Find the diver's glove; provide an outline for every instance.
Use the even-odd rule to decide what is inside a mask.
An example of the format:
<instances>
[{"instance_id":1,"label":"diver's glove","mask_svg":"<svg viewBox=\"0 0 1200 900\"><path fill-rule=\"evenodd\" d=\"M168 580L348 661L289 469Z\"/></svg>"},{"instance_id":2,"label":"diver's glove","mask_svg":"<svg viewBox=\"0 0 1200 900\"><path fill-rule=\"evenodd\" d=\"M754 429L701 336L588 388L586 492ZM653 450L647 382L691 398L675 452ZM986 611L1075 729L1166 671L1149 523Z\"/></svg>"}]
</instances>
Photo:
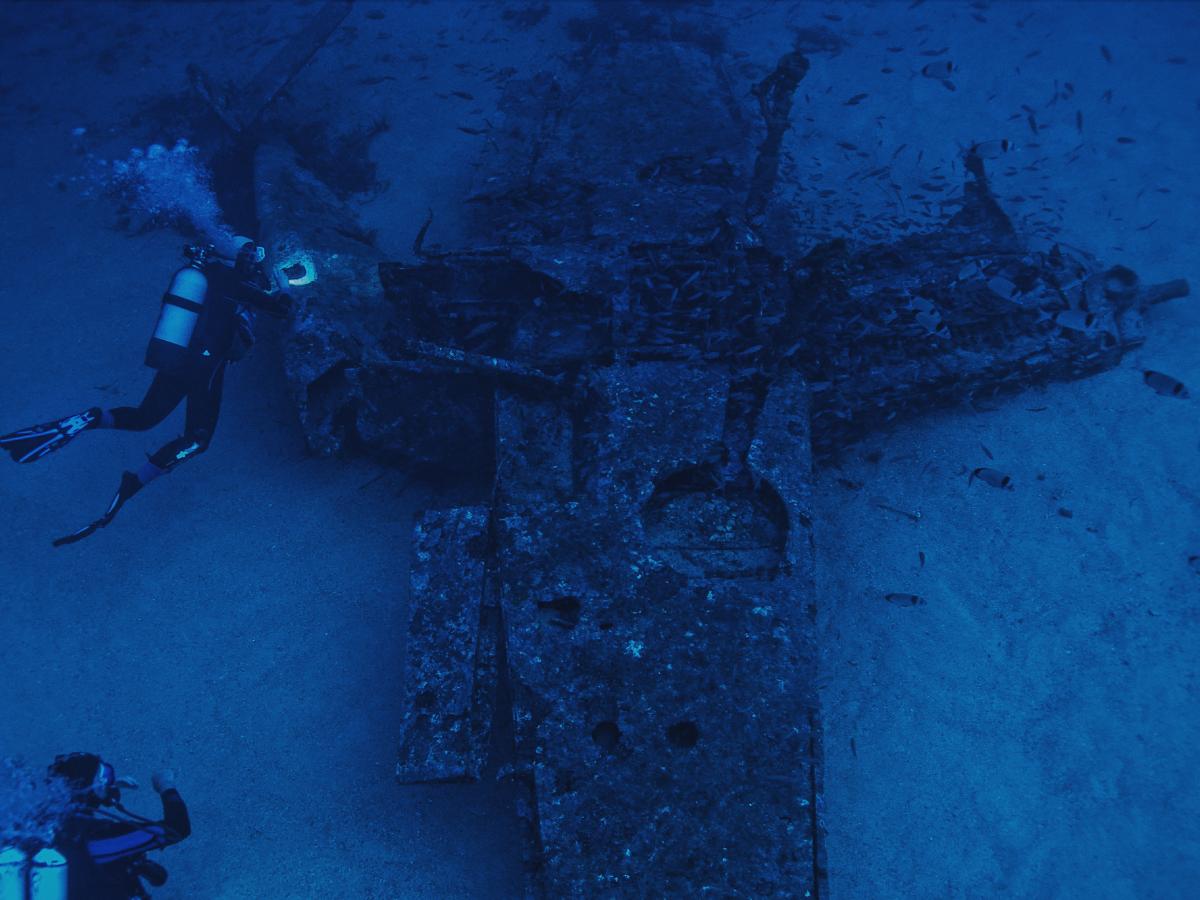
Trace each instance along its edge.
<instances>
[{"instance_id":1,"label":"diver's glove","mask_svg":"<svg viewBox=\"0 0 1200 900\"><path fill-rule=\"evenodd\" d=\"M276 318L287 318L292 311L293 301L290 295L279 290L263 293L254 303L254 307Z\"/></svg>"},{"instance_id":2,"label":"diver's glove","mask_svg":"<svg viewBox=\"0 0 1200 900\"><path fill-rule=\"evenodd\" d=\"M123 504L142 488L143 484L136 474L126 470L122 476L122 480L118 490L103 516L73 533L57 539L53 541L53 545L57 547L76 542L90 535L100 528L107 526L112 520Z\"/></svg>"},{"instance_id":3,"label":"diver's glove","mask_svg":"<svg viewBox=\"0 0 1200 900\"><path fill-rule=\"evenodd\" d=\"M250 311L244 308L239 308L234 332L229 349L226 354L226 358L231 361L239 361L245 358L253 347L256 341L253 327L254 323L254 316Z\"/></svg>"}]
</instances>

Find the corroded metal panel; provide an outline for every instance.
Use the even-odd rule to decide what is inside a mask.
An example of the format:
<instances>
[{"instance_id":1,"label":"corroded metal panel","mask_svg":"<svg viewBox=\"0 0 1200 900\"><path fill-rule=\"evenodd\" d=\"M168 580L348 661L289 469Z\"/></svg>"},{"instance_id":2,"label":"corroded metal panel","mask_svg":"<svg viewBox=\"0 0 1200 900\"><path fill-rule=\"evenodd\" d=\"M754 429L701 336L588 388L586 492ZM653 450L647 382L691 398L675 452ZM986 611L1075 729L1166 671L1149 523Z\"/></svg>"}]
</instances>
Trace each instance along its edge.
<instances>
[{"instance_id":1,"label":"corroded metal panel","mask_svg":"<svg viewBox=\"0 0 1200 900\"><path fill-rule=\"evenodd\" d=\"M811 464L805 437L805 389L797 377L769 391L752 444L756 477L715 483L705 475L719 458L729 376L676 364L650 363L600 372L592 385L594 416L581 419L592 437L571 491L561 479L529 477L545 463L542 436L561 433L563 413L535 405L498 423L498 456L511 461L512 481L499 474L495 501L497 581L507 626L508 660L517 730L516 765L531 784L540 854L531 892L547 896L805 896L818 882L816 658L813 637L813 589L806 478Z\"/></svg>"}]
</instances>

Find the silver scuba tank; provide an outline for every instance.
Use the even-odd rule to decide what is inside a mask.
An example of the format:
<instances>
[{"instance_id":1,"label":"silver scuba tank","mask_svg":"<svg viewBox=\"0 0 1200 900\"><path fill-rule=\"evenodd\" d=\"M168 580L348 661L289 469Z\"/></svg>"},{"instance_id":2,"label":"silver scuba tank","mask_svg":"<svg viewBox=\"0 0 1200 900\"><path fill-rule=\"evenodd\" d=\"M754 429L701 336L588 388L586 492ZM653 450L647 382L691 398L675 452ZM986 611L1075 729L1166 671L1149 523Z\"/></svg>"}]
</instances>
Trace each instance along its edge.
<instances>
[{"instance_id":1,"label":"silver scuba tank","mask_svg":"<svg viewBox=\"0 0 1200 900\"><path fill-rule=\"evenodd\" d=\"M20 849L14 846L9 846L0 850L0 900L26 900L26 879L27 858L25 853Z\"/></svg>"},{"instance_id":2,"label":"silver scuba tank","mask_svg":"<svg viewBox=\"0 0 1200 900\"><path fill-rule=\"evenodd\" d=\"M68 870L66 858L55 849L47 847L41 849L31 858L28 893L29 900L65 900L68 896Z\"/></svg>"},{"instance_id":3,"label":"silver scuba tank","mask_svg":"<svg viewBox=\"0 0 1200 900\"><path fill-rule=\"evenodd\" d=\"M171 369L179 367L189 361L189 347L205 308L208 280L203 271L212 247L187 247L184 252L189 258L189 263L177 271L163 297L158 320L147 350L145 360L146 365L155 369Z\"/></svg>"},{"instance_id":4,"label":"silver scuba tank","mask_svg":"<svg viewBox=\"0 0 1200 900\"><path fill-rule=\"evenodd\" d=\"M30 858L21 849L9 846L0 851L0 900L65 900L68 896L68 870L67 861L60 851L45 846Z\"/></svg>"}]
</instances>

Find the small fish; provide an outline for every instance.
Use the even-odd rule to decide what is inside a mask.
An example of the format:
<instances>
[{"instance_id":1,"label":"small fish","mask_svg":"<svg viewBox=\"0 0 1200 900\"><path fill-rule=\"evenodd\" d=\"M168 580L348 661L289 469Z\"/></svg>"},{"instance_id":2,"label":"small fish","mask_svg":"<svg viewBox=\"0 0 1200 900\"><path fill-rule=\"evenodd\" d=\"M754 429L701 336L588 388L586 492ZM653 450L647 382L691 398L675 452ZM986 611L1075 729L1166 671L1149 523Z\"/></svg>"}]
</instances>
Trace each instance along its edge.
<instances>
[{"instance_id":1,"label":"small fish","mask_svg":"<svg viewBox=\"0 0 1200 900\"><path fill-rule=\"evenodd\" d=\"M840 477L835 480L840 484L840 485L849 490L858 490L863 487L863 483Z\"/></svg>"},{"instance_id":2,"label":"small fish","mask_svg":"<svg viewBox=\"0 0 1200 900\"><path fill-rule=\"evenodd\" d=\"M1083 126L1083 115L1081 111L1077 111L1075 119L1077 131L1082 134Z\"/></svg>"},{"instance_id":3,"label":"small fish","mask_svg":"<svg viewBox=\"0 0 1200 900\"><path fill-rule=\"evenodd\" d=\"M972 470L968 483L968 487L976 478L994 487L1012 489L1011 480L1010 476L990 467L978 467Z\"/></svg>"},{"instance_id":4,"label":"small fish","mask_svg":"<svg viewBox=\"0 0 1200 900\"><path fill-rule=\"evenodd\" d=\"M884 67L879 71L883 74L892 74L896 71L889 67Z\"/></svg>"},{"instance_id":5,"label":"small fish","mask_svg":"<svg viewBox=\"0 0 1200 900\"><path fill-rule=\"evenodd\" d=\"M1151 370L1145 370L1143 374L1144 382L1159 394L1184 399L1188 398L1189 394L1184 384L1171 376Z\"/></svg>"},{"instance_id":6,"label":"small fish","mask_svg":"<svg viewBox=\"0 0 1200 900\"><path fill-rule=\"evenodd\" d=\"M948 79L956 69L955 64L949 60L932 62L925 65L921 70L921 74L926 77L941 80Z\"/></svg>"},{"instance_id":7,"label":"small fish","mask_svg":"<svg viewBox=\"0 0 1200 900\"><path fill-rule=\"evenodd\" d=\"M1135 229L1138 231L1144 231L1148 230L1153 227L1157 223L1157 219L1150 222L1140 226Z\"/></svg>"},{"instance_id":8,"label":"small fish","mask_svg":"<svg viewBox=\"0 0 1200 900\"><path fill-rule=\"evenodd\" d=\"M474 128L463 126L458 126L458 130L470 135L481 135L486 133L485 129Z\"/></svg>"},{"instance_id":9,"label":"small fish","mask_svg":"<svg viewBox=\"0 0 1200 900\"><path fill-rule=\"evenodd\" d=\"M389 80L398 80L393 76L385 75L383 76L371 77L360 79L358 83L365 86L373 86Z\"/></svg>"},{"instance_id":10,"label":"small fish","mask_svg":"<svg viewBox=\"0 0 1200 900\"><path fill-rule=\"evenodd\" d=\"M970 153L975 155L982 159L996 159L1001 157L1014 148L1014 143L1006 139L999 139L974 144L970 149Z\"/></svg>"},{"instance_id":11,"label":"small fish","mask_svg":"<svg viewBox=\"0 0 1200 900\"><path fill-rule=\"evenodd\" d=\"M1113 96L1113 90L1109 89L1104 92L1101 98L1103 100L1106 102L1111 103Z\"/></svg>"},{"instance_id":12,"label":"small fish","mask_svg":"<svg viewBox=\"0 0 1200 900\"><path fill-rule=\"evenodd\" d=\"M994 460L994 457L990 450L984 445L980 443L981 448L989 460Z\"/></svg>"},{"instance_id":13,"label":"small fish","mask_svg":"<svg viewBox=\"0 0 1200 900\"><path fill-rule=\"evenodd\" d=\"M1038 125L1035 118L1033 114L1029 114L1027 117L1027 121L1033 133L1037 135L1039 131Z\"/></svg>"},{"instance_id":14,"label":"small fish","mask_svg":"<svg viewBox=\"0 0 1200 900\"><path fill-rule=\"evenodd\" d=\"M925 553L922 551L918 552L919 563L920 567L924 567L926 559Z\"/></svg>"},{"instance_id":15,"label":"small fish","mask_svg":"<svg viewBox=\"0 0 1200 900\"><path fill-rule=\"evenodd\" d=\"M1058 507L1057 513L1060 517L1067 518L1073 518L1073 512L1069 509L1065 507Z\"/></svg>"},{"instance_id":16,"label":"small fish","mask_svg":"<svg viewBox=\"0 0 1200 900\"><path fill-rule=\"evenodd\" d=\"M896 604L914 606L919 605L924 603L923 598L916 594L908 593L892 592L884 595L885 601Z\"/></svg>"},{"instance_id":17,"label":"small fish","mask_svg":"<svg viewBox=\"0 0 1200 900\"><path fill-rule=\"evenodd\" d=\"M869 96L867 93L860 93L845 101L844 105L851 106L856 105Z\"/></svg>"},{"instance_id":18,"label":"small fish","mask_svg":"<svg viewBox=\"0 0 1200 900\"><path fill-rule=\"evenodd\" d=\"M919 522L921 518L921 513L916 511L908 511L900 509L883 502L876 500L875 506L886 511L892 512L905 517L915 522ZM879 461L877 459L869 461Z\"/></svg>"},{"instance_id":19,"label":"small fish","mask_svg":"<svg viewBox=\"0 0 1200 900\"><path fill-rule=\"evenodd\" d=\"M847 150L856 150L858 149L856 145L852 143L844 141L838 141L837 144L840 147Z\"/></svg>"},{"instance_id":20,"label":"small fish","mask_svg":"<svg viewBox=\"0 0 1200 900\"><path fill-rule=\"evenodd\" d=\"M1187 58L1175 56L1167 59L1166 62L1170 64L1182 65L1187 63Z\"/></svg>"},{"instance_id":21,"label":"small fish","mask_svg":"<svg viewBox=\"0 0 1200 900\"><path fill-rule=\"evenodd\" d=\"M454 96L467 100L473 100L474 96L467 92L459 90L455 90L450 92Z\"/></svg>"},{"instance_id":22,"label":"small fish","mask_svg":"<svg viewBox=\"0 0 1200 900\"><path fill-rule=\"evenodd\" d=\"M1113 59L1112 55L1109 49L1105 46L1101 45L1100 50L1101 54L1105 61L1111 63Z\"/></svg>"},{"instance_id":23,"label":"small fish","mask_svg":"<svg viewBox=\"0 0 1200 900\"><path fill-rule=\"evenodd\" d=\"M1126 144L1132 144L1136 142L1135 139L1127 136L1121 136L1116 139L1117 143Z\"/></svg>"}]
</instances>

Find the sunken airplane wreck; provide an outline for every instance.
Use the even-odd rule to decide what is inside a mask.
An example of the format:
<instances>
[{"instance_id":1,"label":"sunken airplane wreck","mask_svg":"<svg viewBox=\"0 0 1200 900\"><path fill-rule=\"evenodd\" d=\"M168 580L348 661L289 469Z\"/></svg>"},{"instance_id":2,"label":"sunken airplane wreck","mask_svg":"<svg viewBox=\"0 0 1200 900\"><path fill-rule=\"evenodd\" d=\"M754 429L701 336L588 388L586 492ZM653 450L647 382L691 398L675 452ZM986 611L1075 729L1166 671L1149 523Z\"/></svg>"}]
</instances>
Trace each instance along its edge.
<instances>
[{"instance_id":1,"label":"sunken airplane wreck","mask_svg":"<svg viewBox=\"0 0 1200 900\"><path fill-rule=\"evenodd\" d=\"M1186 282L1143 287L1134 273L1058 244L1023 241L992 196L981 158L969 153L961 205L942 227L880 245L856 246L850 236L807 248L790 238L778 189L780 146L809 54L838 47L811 32L744 98L730 88L721 41L674 23L673 43L596 24L568 72L510 82L469 203L479 241L473 250L431 251L417 238L418 264L389 263L366 241L351 212L267 125L255 136L256 213L276 267L298 287L285 364L308 441L316 451L361 450L390 463L478 475L486 501L424 513L414 529L406 692L397 777L407 783L502 777L522 784L529 896L821 896L825 891L811 500L811 468L886 423L926 410L1101 371L1142 341L1142 317L1155 303L1187 294Z\"/></svg>"}]
</instances>

